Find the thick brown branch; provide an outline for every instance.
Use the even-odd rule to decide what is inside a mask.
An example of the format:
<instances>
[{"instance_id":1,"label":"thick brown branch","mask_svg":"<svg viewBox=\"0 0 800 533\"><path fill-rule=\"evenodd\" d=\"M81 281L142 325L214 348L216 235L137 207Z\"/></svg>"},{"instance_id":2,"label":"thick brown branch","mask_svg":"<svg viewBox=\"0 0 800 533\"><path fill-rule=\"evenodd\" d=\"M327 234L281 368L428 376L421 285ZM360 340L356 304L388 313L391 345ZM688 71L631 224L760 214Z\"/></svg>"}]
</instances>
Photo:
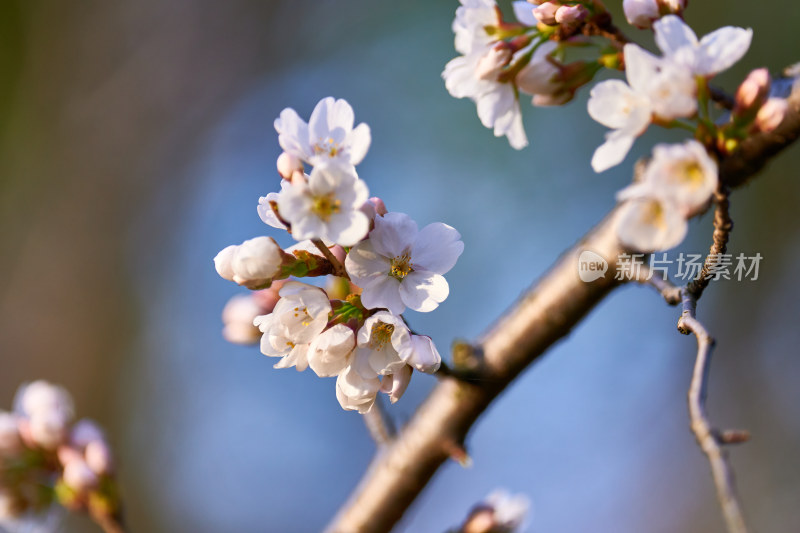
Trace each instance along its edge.
<instances>
[{"instance_id":1,"label":"thick brown branch","mask_svg":"<svg viewBox=\"0 0 800 533\"><path fill-rule=\"evenodd\" d=\"M348 502L329 526L328 531L340 533L387 532L394 526L447 457L454 444L462 445L470 428L491 402L525 368L540 357L548 347L564 336L616 286L613 276L618 255L623 252L617 241L613 223L616 211L612 212L581 241L565 252L555 265L508 310L503 317L484 334L475 348L477 355L483 358L486 380L466 381L449 376L443 377L401 433L375 460ZM773 133L754 136L743 143L741 151L721 162L720 179L725 186L735 188L764 166L768 160L800 135L800 90L790 96L790 110L782 125ZM604 257L609 263L607 277L585 284L578 277L578 255L587 248Z\"/></svg>"},{"instance_id":2,"label":"thick brown branch","mask_svg":"<svg viewBox=\"0 0 800 533\"><path fill-rule=\"evenodd\" d=\"M710 370L711 354L714 345L714 341L702 324L695 317L696 300L687 290L684 299L684 310L677 326L682 333L692 333L696 336L698 348L691 384L688 393L688 399L691 428L700 447L708 458L716 488L718 498L729 533L746 533L747 529L744 520L742 511L735 491L733 473L721 445L734 440L729 437L723 439L723 435L739 434L742 432L720 432L712 429L705 410L705 402L707 395L707 384Z\"/></svg>"}]
</instances>

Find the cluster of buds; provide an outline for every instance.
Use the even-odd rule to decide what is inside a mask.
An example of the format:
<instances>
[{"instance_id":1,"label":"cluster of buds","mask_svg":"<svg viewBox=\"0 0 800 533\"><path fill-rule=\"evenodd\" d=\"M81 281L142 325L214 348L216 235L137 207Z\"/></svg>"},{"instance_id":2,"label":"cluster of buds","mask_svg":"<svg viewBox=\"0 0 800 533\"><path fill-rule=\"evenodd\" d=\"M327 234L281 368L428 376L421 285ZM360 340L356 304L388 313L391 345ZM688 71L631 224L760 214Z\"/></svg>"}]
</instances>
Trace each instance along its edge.
<instances>
[{"instance_id":1,"label":"cluster of buds","mask_svg":"<svg viewBox=\"0 0 800 533\"><path fill-rule=\"evenodd\" d=\"M672 14L677 15L681 15L686 8L687 0L623 0L623 8L626 19L632 25L641 29L646 29L651 27L654 22L663 16Z\"/></svg>"},{"instance_id":2,"label":"cluster of buds","mask_svg":"<svg viewBox=\"0 0 800 533\"><path fill-rule=\"evenodd\" d=\"M45 513L55 502L70 510L87 512L98 522L116 521L120 511L118 491L114 477L114 466L109 445L101 429L87 418L74 422L74 406L71 396L62 388L43 381L36 381L20 387L15 399L13 412L0 412L0 523L13 523L21 517Z\"/></svg>"},{"instance_id":3,"label":"cluster of buds","mask_svg":"<svg viewBox=\"0 0 800 533\"><path fill-rule=\"evenodd\" d=\"M575 42L571 39L590 13L584 4L573 2L569 3L547 2L535 7L523 0L512 3L517 22L505 21L494 0L461 0L453 25L456 49L461 55L448 63L442 74L448 91L456 98L469 98L475 102L480 120L485 127L493 129L496 136L506 136L513 148L520 149L527 145L527 138L523 128L519 100L519 92L531 95L533 104L537 106L561 105L571 100L577 89L590 81L602 65L599 61L578 61L565 63L563 59L566 49L573 45L585 45L583 41Z\"/></svg>"},{"instance_id":4,"label":"cluster of buds","mask_svg":"<svg viewBox=\"0 0 800 533\"><path fill-rule=\"evenodd\" d=\"M284 250L271 237L258 237L224 249L214 259L219 275L257 292L232 298L223 312L226 339L244 344L260 340L261 353L278 359L275 368L312 369L319 377L337 377L336 396L344 409L368 412L381 390L395 403L407 388L413 371L436 372L442 360L430 337L412 333L402 314L407 309L429 313L448 297L449 286L443 275L453 267L464 248L457 230L443 223L434 223L420 229L407 214L388 212L382 200L368 197L368 189L354 168L365 156L372 138L367 124L354 125L354 113L347 101L326 98L317 104L307 124L293 109L285 109L274 123L284 152L276 161L282 189L259 199L258 214L267 225L287 231L299 243ZM326 289L287 278L327 277L333 280Z\"/></svg>"},{"instance_id":5,"label":"cluster of buds","mask_svg":"<svg viewBox=\"0 0 800 533\"><path fill-rule=\"evenodd\" d=\"M524 494L513 495L504 490L495 490L486 499L473 507L462 525L450 533L513 533L522 531L525 525L530 508L530 501Z\"/></svg>"}]
</instances>

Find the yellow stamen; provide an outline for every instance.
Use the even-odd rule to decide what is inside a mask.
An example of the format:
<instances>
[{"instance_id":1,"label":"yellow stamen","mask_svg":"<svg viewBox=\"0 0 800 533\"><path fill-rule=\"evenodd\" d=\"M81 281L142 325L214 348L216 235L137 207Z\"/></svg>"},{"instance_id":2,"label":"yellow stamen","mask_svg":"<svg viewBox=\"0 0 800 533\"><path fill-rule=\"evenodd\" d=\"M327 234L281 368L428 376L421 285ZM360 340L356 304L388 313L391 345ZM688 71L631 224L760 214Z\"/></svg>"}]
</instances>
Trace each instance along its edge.
<instances>
[{"instance_id":1,"label":"yellow stamen","mask_svg":"<svg viewBox=\"0 0 800 533\"><path fill-rule=\"evenodd\" d=\"M395 328L394 325L378 321L371 329L370 347L376 350L381 350L385 345L391 341L391 337Z\"/></svg>"},{"instance_id":2,"label":"yellow stamen","mask_svg":"<svg viewBox=\"0 0 800 533\"><path fill-rule=\"evenodd\" d=\"M391 266L389 275L400 281L406 277L409 273L413 272L413 268L411 264L409 251L402 254L402 255L394 257L391 261Z\"/></svg>"},{"instance_id":3,"label":"yellow stamen","mask_svg":"<svg viewBox=\"0 0 800 533\"><path fill-rule=\"evenodd\" d=\"M317 196L313 197L313 201L311 209L313 213L317 215L321 219L326 222L328 222L333 214L339 213L341 210L341 200L334 198L333 193L328 193L330 194Z\"/></svg>"}]
</instances>

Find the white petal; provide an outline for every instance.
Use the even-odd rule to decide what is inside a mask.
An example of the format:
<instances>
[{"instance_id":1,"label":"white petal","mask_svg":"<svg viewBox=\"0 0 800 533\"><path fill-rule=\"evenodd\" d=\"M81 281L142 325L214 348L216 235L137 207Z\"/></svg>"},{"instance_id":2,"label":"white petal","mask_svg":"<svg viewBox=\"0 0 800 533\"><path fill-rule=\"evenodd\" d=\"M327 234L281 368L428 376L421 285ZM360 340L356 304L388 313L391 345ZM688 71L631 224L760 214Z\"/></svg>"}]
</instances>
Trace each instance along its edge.
<instances>
[{"instance_id":1,"label":"white petal","mask_svg":"<svg viewBox=\"0 0 800 533\"><path fill-rule=\"evenodd\" d=\"M627 201L620 209L617 221L617 234L621 243L633 250L646 253L667 250L676 246L682 242L688 230L688 224L681 211L671 204L654 198L641 198Z\"/></svg>"},{"instance_id":2,"label":"white petal","mask_svg":"<svg viewBox=\"0 0 800 533\"><path fill-rule=\"evenodd\" d=\"M432 223L420 230L411 249L411 257L413 266L425 270L439 274L444 274L452 269L464 248L460 233L452 227L443 223Z\"/></svg>"},{"instance_id":3,"label":"white petal","mask_svg":"<svg viewBox=\"0 0 800 533\"><path fill-rule=\"evenodd\" d=\"M371 238L354 246L347 255L345 259L345 267L353 282L362 288L379 276L388 276L391 268L391 263L388 258L377 253L374 249Z\"/></svg>"},{"instance_id":4,"label":"white petal","mask_svg":"<svg viewBox=\"0 0 800 533\"><path fill-rule=\"evenodd\" d=\"M257 209L258 214L261 220L268 225L280 229L287 229L287 227L280 221L270 205L270 201L278 203L279 193L272 192L263 197L259 197L259 203Z\"/></svg>"},{"instance_id":5,"label":"white petal","mask_svg":"<svg viewBox=\"0 0 800 533\"><path fill-rule=\"evenodd\" d=\"M361 301L365 308L369 309L380 308L385 308L393 313L398 314L402 313L406 307L400 295L400 290L401 282L394 278L387 275L376 278L369 286L363 288L361 296Z\"/></svg>"},{"instance_id":6,"label":"white petal","mask_svg":"<svg viewBox=\"0 0 800 533\"><path fill-rule=\"evenodd\" d=\"M661 50L666 55L670 55L676 52L681 48L687 46L695 47L698 43L696 35L686 23L679 17L675 15L667 15L654 23L655 37L656 43Z\"/></svg>"},{"instance_id":7,"label":"white petal","mask_svg":"<svg viewBox=\"0 0 800 533\"><path fill-rule=\"evenodd\" d=\"M533 5L525 1L516 1L512 3L514 14L518 21L525 25L535 27L538 25L538 21L533 14Z\"/></svg>"},{"instance_id":8,"label":"white petal","mask_svg":"<svg viewBox=\"0 0 800 533\"><path fill-rule=\"evenodd\" d=\"M278 119L274 120L274 126L279 135L279 144L284 151L301 159L307 160L311 153L309 142L308 126L306 122L301 119L294 109L286 108L281 113Z\"/></svg>"},{"instance_id":9,"label":"white petal","mask_svg":"<svg viewBox=\"0 0 800 533\"><path fill-rule=\"evenodd\" d=\"M366 237L369 231L370 221L368 217L360 211L351 211L332 215L327 226L327 239L334 243L344 246L352 246L356 244Z\"/></svg>"},{"instance_id":10,"label":"white petal","mask_svg":"<svg viewBox=\"0 0 800 533\"><path fill-rule=\"evenodd\" d=\"M349 365L351 356L356 344L353 330L342 324L337 324L315 338L310 345L307 357L310 367L320 377L331 377L337 375Z\"/></svg>"},{"instance_id":11,"label":"white petal","mask_svg":"<svg viewBox=\"0 0 800 533\"><path fill-rule=\"evenodd\" d=\"M649 85L652 79L661 69L661 60L649 52L635 44L626 44L624 47L624 54L626 70L626 77L631 88L638 93L644 93Z\"/></svg>"},{"instance_id":12,"label":"white petal","mask_svg":"<svg viewBox=\"0 0 800 533\"><path fill-rule=\"evenodd\" d=\"M312 113L308 124L310 136L314 141L327 138L330 132L328 124L328 117L330 113L330 109L334 106L335 101L333 97L326 97L319 101Z\"/></svg>"},{"instance_id":13,"label":"white petal","mask_svg":"<svg viewBox=\"0 0 800 533\"><path fill-rule=\"evenodd\" d=\"M214 258L215 268L218 274L224 279L231 281L233 281L234 273L232 266L232 261L238 247L235 245L230 245L220 251Z\"/></svg>"},{"instance_id":14,"label":"white petal","mask_svg":"<svg viewBox=\"0 0 800 533\"><path fill-rule=\"evenodd\" d=\"M594 153L591 164L595 172L602 172L622 162L633 144L635 137L621 130L615 130L606 135L606 139L605 143L598 147Z\"/></svg>"},{"instance_id":15,"label":"white petal","mask_svg":"<svg viewBox=\"0 0 800 533\"><path fill-rule=\"evenodd\" d=\"M703 37L701 41L696 74L711 76L729 68L743 57L749 48L752 40L752 30L735 27L723 27Z\"/></svg>"},{"instance_id":16,"label":"white petal","mask_svg":"<svg viewBox=\"0 0 800 533\"><path fill-rule=\"evenodd\" d=\"M494 83L494 88L478 97L476 103L479 118L484 126L488 128L494 128L498 117L505 115L508 110L512 108L515 102L515 96L511 85Z\"/></svg>"},{"instance_id":17,"label":"white petal","mask_svg":"<svg viewBox=\"0 0 800 533\"><path fill-rule=\"evenodd\" d=\"M371 134L369 126L365 123L361 123L352 131L348 137L347 143L349 144L350 154L350 162L354 165L359 164L365 156L371 143Z\"/></svg>"},{"instance_id":18,"label":"white petal","mask_svg":"<svg viewBox=\"0 0 800 533\"><path fill-rule=\"evenodd\" d=\"M434 310L442 302L446 299L449 294L449 285L443 276L425 271L414 271L407 275L403 280L399 288L399 293L403 303L411 309L421 312L428 312Z\"/></svg>"},{"instance_id":19,"label":"white petal","mask_svg":"<svg viewBox=\"0 0 800 533\"><path fill-rule=\"evenodd\" d=\"M392 403L396 403L404 393L410 382L413 372L412 367L408 365L404 365L402 368L392 374L386 375L381 383L381 391L389 395L390 401Z\"/></svg>"},{"instance_id":20,"label":"white petal","mask_svg":"<svg viewBox=\"0 0 800 533\"><path fill-rule=\"evenodd\" d=\"M616 80L607 80L599 83L592 88L587 106L589 115L596 121L609 128L618 129L622 128L628 123L632 107L640 104L640 99L624 81Z\"/></svg>"},{"instance_id":21,"label":"white petal","mask_svg":"<svg viewBox=\"0 0 800 533\"><path fill-rule=\"evenodd\" d=\"M304 371L308 366L307 353L309 344L297 344L292 348L291 352L276 363L273 367L277 369L284 368L296 367L296 370L300 372Z\"/></svg>"},{"instance_id":22,"label":"white petal","mask_svg":"<svg viewBox=\"0 0 800 533\"><path fill-rule=\"evenodd\" d=\"M371 232L369 237L373 244L375 251L380 254L390 258L401 255L410 249L416 238L418 231L417 223L407 215L403 213L390 212L382 217L376 217L375 222L375 229Z\"/></svg>"},{"instance_id":23,"label":"white petal","mask_svg":"<svg viewBox=\"0 0 800 533\"><path fill-rule=\"evenodd\" d=\"M337 99L329 109L328 118L328 127L330 131L340 128L344 130L344 132L349 132L353 130L354 122L354 112L350 104L345 99Z\"/></svg>"}]
</instances>

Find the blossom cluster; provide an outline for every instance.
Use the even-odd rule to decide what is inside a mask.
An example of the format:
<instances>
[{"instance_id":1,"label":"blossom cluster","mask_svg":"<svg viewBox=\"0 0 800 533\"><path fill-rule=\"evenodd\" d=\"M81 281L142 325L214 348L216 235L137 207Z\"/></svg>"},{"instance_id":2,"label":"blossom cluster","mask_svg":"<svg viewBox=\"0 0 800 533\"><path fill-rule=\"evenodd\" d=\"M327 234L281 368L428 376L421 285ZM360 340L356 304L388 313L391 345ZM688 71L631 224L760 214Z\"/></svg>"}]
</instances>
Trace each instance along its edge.
<instances>
[{"instance_id":1,"label":"blossom cluster","mask_svg":"<svg viewBox=\"0 0 800 533\"><path fill-rule=\"evenodd\" d=\"M497 489L488 495L484 500L473 507L462 525L457 529L451 531L450 533L511 533L520 532L525 529L531 505L529 498L523 494L512 494L503 489Z\"/></svg>"},{"instance_id":2,"label":"blossom cluster","mask_svg":"<svg viewBox=\"0 0 800 533\"><path fill-rule=\"evenodd\" d=\"M347 101L328 97L318 102L307 123L292 109L284 109L275 123L282 152L277 162L281 190L260 198L257 211L264 224L287 231L298 243L284 250L271 237L259 237L222 249L213 261L220 276L257 292L232 298L223 312L226 339L244 344L259 340L262 354L279 359L275 368L310 369L320 377L336 377L336 397L345 410L370 411L380 390L395 403L407 388L414 369L429 373L437 371L442 359L430 337L413 333L402 315L407 309L425 313L434 310L449 296L449 286L444 276L455 264L464 247L459 232L444 223L432 223L420 229L406 213L388 212L382 199L369 197L368 187L357 174L356 167L365 156L371 141L369 126L363 123L354 127L354 113ZM330 276L326 289L290 278Z\"/></svg>"},{"instance_id":3,"label":"blossom cluster","mask_svg":"<svg viewBox=\"0 0 800 533\"><path fill-rule=\"evenodd\" d=\"M43 381L37 381L21 386L16 394L13 412L0 411L0 525L12 527L27 516L45 513L54 501L73 511L87 511L96 519L115 516L120 510L119 498L114 478L114 463L107 439L97 424L87 419L75 420L73 400L65 389Z\"/></svg>"}]
</instances>

